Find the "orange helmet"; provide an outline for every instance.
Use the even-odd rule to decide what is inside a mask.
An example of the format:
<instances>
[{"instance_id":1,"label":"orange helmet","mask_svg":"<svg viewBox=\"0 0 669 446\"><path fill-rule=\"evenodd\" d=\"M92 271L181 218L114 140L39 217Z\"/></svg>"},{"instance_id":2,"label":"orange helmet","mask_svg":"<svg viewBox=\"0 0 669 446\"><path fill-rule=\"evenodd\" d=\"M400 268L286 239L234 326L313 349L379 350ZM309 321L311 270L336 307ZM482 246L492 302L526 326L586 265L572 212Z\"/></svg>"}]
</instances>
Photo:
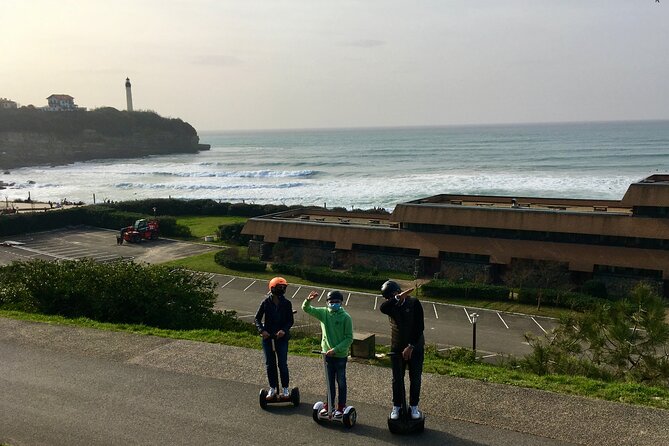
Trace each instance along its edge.
<instances>
[{"instance_id":1,"label":"orange helmet","mask_svg":"<svg viewBox=\"0 0 669 446\"><path fill-rule=\"evenodd\" d=\"M275 277L269 281L269 288L270 292L276 285L282 285L286 287L287 287L288 284L286 280L282 277Z\"/></svg>"}]
</instances>

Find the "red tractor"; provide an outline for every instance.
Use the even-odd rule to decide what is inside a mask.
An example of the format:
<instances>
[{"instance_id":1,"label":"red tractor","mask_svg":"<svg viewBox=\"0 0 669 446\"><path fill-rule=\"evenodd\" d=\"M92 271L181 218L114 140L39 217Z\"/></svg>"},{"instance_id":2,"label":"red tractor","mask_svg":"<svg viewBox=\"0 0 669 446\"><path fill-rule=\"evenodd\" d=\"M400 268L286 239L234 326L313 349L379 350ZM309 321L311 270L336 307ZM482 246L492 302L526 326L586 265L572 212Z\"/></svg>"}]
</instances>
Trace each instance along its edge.
<instances>
[{"instance_id":1,"label":"red tractor","mask_svg":"<svg viewBox=\"0 0 669 446\"><path fill-rule=\"evenodd\" d=\"M137 243L143 240L154 240L158 238L159 228L158 220L153 220L139 219L131 226L120 229L120 244L123 240L132 243Z\"/></svg>"}]
</instances>

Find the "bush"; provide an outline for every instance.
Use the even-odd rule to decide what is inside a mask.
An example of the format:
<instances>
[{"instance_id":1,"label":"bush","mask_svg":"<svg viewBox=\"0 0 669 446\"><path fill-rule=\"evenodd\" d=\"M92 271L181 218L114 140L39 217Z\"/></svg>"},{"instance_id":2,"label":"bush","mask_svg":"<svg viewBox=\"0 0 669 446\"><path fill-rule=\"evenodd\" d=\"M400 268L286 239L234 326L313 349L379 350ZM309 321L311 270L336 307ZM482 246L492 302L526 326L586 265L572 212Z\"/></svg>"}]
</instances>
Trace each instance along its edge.
<instances>
[{"instance_id":1,"label":"bush","mask_svg":"<svg viewBox=\"0 0 669 446\"><path fill-rule=\"evenodd\" d=\"M509 300L509 288L502 286L496 286L470 282L456 283L446 280L433 280L421 286L421 291L424 296L430 297L453 298L464 298L503 301Z\"/></svg>"},{"instance_id":2,"label":"bush","mask_svg":"<svg viewBox=\"0 0 669 446\"><path fill-rule=\"evenodd\" d=\"M519 290L518 295L518 301L522 303L535 305L538 303L539 295L541 295L541 305L545 305L582 311L601 303L607 302L605 300L580 293L547 289L541 290L528 288Z\"/></svg>"},{"instance_id":3,"label":"bush","mask_svg":"<svg viewBox=\"0 0 669 446\"><path fill-rule=\"evenodd\" d=\"M272 265L272 270L277 273L296 276L310 281L330 284L333 285L347 286L378 290L387 279L379 276L375 276L368 274L356 274L335 272L325 268L312 268L288 264L276 263Z\"/></svg>"},{"instance_id":4,"label":"bush","mask_svg":"<svg viewBox=\"0 0 669 446\"><path fill-rule=\"evenodd\" d=\"M604 282L597 280L592 279L583 283L581 287L581 293L594 297L602 299L607 299L609 298L606 286Z\"/></svg>"},{"instance_id":5,"label":"bush","mask_svg":"<svg viewBox=\"0 0 669 446\"><path fill-rule=\"evenodd\" d=\"M255 272L262 272L266 271L267 263L255 260L247 260L239 259L239 251L235 248L229 248L216 252L214 259L216 263L230 269Z\"/></svg>"},{"instance_id":6,"label":"bush","mask_svg":"<svg viewBox=\"0 0 669 446\"><path fill-rule=\"evenodd\" d=\"M241 233L245 223L233 223L235 224L223 225L219 226L217 230L217 235L220 240L233 244L243 246L249 245L248 244L251 239L251 236L245 235Z\"/></svg>"},{"instance_id":7,"label":"bush","mask_svg":"<svg viewBox=\"0 0 669 446\"><path fill-rule=\"evenodd\" d=\"M11 300L6 297L8 293L4 292L1 305L6 308L17 305L33 306L37 311L47 314L56 314L68 317L87 317L98 321L141 324L170 329L185 329L200 328L211 319L212 310L215 300L215 283L204 276L183 269L151 265L142 265L125 261L119 261L102 264L87 260L50 262L39 260L27 262L16 262L0 268L0 281L4 288L25 291L13 292Z\"/></svg>"}]
</instances>

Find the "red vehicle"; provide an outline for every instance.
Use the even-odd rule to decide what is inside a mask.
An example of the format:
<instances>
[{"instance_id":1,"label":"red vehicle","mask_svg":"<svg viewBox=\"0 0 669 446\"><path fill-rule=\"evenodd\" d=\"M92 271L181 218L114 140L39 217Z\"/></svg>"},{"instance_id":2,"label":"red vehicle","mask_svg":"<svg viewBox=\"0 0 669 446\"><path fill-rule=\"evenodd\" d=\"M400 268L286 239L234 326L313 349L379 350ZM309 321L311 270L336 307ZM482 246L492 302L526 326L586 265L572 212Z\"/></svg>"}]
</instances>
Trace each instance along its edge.
<instances>
[{"instance_id":1,"label":"red vehicle","mask_svg":"<svg viewBox=\"0 0 669 446\"><path fill-rule=\"evenodd\" d=\"M153 220L139 219L131 226L120 229L120 236L122 240L133 243L137 243L143 240L154 240L158 238L159 230L158 220Z\"/></svg>"}]
</instances>

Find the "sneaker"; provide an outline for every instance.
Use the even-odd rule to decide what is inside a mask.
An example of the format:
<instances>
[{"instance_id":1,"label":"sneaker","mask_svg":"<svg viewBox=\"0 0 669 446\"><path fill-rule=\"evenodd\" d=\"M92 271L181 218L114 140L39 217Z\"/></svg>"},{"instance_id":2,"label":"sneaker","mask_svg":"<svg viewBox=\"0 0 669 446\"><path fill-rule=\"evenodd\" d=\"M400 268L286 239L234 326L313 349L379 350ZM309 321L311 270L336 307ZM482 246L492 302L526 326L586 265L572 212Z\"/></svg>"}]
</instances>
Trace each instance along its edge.
<instances>
[{"instance_id":1,"label":"sneaker","mask_svg":"<svg viewBox=\"0 0 669 446\"><path fill-rule=\"evenodd\" d=\"M393 406L393 408L390 415L390 419L394 420L398 420L400 415L400 406Z\"/></svg>"},{"instance_id":2,"label":"sneaker","mask_svg":"<svg viewBox=\"0 0 669 446\"><path fill-rule=\"evenodd\" d=\"M342 418L343 416L343 411L337 409L334 413L334 418Z\"/></svg>"},{"instance_id":3,"label":"sneaker","mask_svg":"<svg viewBox=\"0 0 669 446\"><path fill-rule=\"evenodd\" d=\"M286 398L290 397L290 392L288 387L284 387L282 391L282 395L285 399Z\"/></svg>"},{"instance_id":4,"label":"sneaker","mask_svg":"<svg viewBox=\"0 0 669 446\"><path fill-rule=\"evenodd\" d=\"M268 392L266 398L266 400L272 400L276 398L277 394L277 388L271 387Z\"/></svg>"},{"instance_id":5,"label":"sneaker","mask_svg":"<svg viewBox=\"0 0 669 446\"><path fill-rule=\"evenodd\" d=\"M322 408L319 412L320 415L323 416L327 416L328 412L328 405L326 404L324 404Z\"/></svg>"},{"instance_id":6,"label":"sneaker","mask_svg":"<svg viewBox=\"0 0 669 446\"><path fill-rule=\"evenodd\" d=\"M412 419L417 420L415 419L419 419L422 417L422 413L419 411L418 406L410 406L411 416Z\"/></svg>"}]
</instances>

